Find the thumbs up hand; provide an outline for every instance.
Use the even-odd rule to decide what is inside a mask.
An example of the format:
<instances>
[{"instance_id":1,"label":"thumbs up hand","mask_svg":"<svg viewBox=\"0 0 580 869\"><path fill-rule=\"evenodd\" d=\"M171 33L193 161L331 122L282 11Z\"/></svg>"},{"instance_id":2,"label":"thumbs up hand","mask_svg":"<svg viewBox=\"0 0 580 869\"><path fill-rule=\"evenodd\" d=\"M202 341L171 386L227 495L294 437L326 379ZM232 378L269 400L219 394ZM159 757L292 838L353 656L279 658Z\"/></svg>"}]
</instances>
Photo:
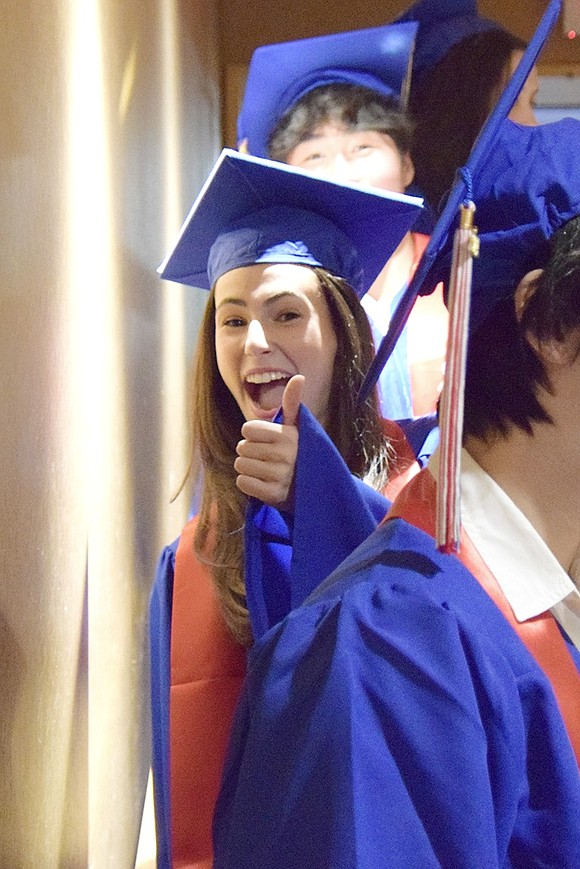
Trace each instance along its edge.
<instances>
[{"instance_id":1,"label":"thumbs up hand","mask_svg":"<svg viewBox=\"0 0 580 869\"><path fill-rule=\"evenodd\" d=\"M287 383L282 400L283 423L279 424L262 420L250 420L244 423L241 430L243 439L238 442L236 449L238 456L233 464L237 474L236 485L244 493L282 510L291 508L292 490L298 447L298 414L304 386L304 376L295 374Z\"/></svg>"}]
</instances>

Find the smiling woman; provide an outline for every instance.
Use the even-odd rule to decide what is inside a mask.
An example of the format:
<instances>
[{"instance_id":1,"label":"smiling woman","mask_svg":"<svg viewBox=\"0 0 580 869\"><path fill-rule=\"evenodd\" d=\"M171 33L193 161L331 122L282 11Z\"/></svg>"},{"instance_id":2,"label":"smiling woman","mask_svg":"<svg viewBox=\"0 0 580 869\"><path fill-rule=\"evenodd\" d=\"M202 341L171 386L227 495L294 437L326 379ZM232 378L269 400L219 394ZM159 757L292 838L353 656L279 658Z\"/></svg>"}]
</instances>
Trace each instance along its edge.
<instances>
[{"instance_id":1,"label":"smiling woman","mask_svg":"<svg viewBox=\"0 0 580 869\"><path fill-rule=\"evenodd\" d=\"M368 535L384 515L389 503L380 492L386 482L387 458L392 452L374 395L359 407L355 398L374 354L370 328L359 298L367 290L419 211L420 201L411 197L366 191L315 178L301 170L225 151L187 219L175 248L160 269L163 277L209 289L195 360L192 383L192 476L201 494L200 510L162 557L151 603L152 686L156 820L159 843L159 865L212 865L211 820L233 714L245 670L246 651L255 636L303 600L323 577ZM311 442L316 442L314 465L310 474L323 515L338 517L329 535L321 531L302 502L298 459ZM268 579L262 600L256 600L256 583L247 586L244 560L249 533L258 532ZM256 528L246 512L250 495L275 508ZM419 470L412 457L400 479ZM321 539L313 541L300 528L316 529ZM307 559L295 558L297 538Z\"/></svg>"},{"instance_id":2,"label":"smiling woman","mask_svg":"<svg viewBox=\"0 0 580 869\"><path fill-rule=\"evenodd\" d=\"M295 264L291 246L285 253L279 250L276 257L289 262L251 264L229 269L215 281L207 303L193 372L193 446L194 476L203 480L201 509L196 520L195 549L200 557L207 558L208 538L214 539L210 560L213 583L220 598L223 614L233 636L246 646L251 636L244 590L243 528L246 500L240 493L257 495L274 506L286 506L298 450L297 404L283 403L292 377L302 375L301 401L326 429L350 471L381 489L386 482L387 444L374 397L358 413L355 409L356 394L374 354L369 325L356 294L346 282L320 267ZM267 227L272 217L271 208L258 213L257 222ZM331 234L337 230L320 216L319 225ZM255 461L251 474L237 456ZM284 404L283 419L274 421ZM236 471L246 478L240 484ZM249 421L262 423L257 430ZM333 413L328 413L331 397Z\"/></svg>"},{"instance_id":3,"label":"smiling woman","mask_svg":"<svg viewBox=\"0 0 580 869\"><path fill-rule=\"evenodd\" d=\"M272 421L281 407L285 387L293 375L302 374L305 378L302 402L325 426L334 367L337 342L329 311L317 277L312 269L290 263L264 265L258 264L230 271L218 279L215 289L216 354L219 373L235 399L246 420L261 419Z\"/></svg>"}]
</instances>

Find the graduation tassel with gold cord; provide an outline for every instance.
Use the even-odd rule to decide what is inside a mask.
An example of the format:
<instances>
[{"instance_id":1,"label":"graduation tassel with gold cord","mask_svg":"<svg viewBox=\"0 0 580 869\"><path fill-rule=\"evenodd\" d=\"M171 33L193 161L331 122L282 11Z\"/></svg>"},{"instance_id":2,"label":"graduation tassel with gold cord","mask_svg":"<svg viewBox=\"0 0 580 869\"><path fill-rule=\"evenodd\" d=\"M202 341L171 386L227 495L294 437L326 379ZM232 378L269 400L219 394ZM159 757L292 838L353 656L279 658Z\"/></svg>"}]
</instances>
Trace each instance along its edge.
<instances>
[{"instance_id":1,"label":"graduation tassel with gold cord","mask_svg":"<svg viewBox=\"0 0 580 869\"><path fill-rule=\"evenodd\" d=\"M438 549L447 553L459 551L461 521L460 514L460 474L463 420L464 390L473 258L479 254L479 239L473 221L475 206L469 197L459 206L460 224L455 233L450 278L448 306L450 315L446 367L439 412L440 438L440 455L437 492L436 539Z\"/></svg>"}]
</instances>

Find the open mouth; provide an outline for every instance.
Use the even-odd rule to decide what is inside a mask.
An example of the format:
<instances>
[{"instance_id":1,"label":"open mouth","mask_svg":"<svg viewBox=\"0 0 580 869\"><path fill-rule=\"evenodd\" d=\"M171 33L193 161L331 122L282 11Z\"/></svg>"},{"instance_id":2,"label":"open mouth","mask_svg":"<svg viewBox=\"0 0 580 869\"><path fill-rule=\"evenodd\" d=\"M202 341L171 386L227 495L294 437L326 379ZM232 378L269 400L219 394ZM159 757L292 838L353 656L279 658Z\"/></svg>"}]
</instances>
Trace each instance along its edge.
<instances>
[{"instance_id":1,"label":"open mouth","mask_svg":"<svg viewBox=\"0 0 580 869\"><path fill-rule=\"evenodd\" d=\"M290 377L290 375L280 371L269 371L249 374L244 381L244 387L252 402L263 411L269 411L281 407L283 394Z\"/></svg>"}]
</instances>

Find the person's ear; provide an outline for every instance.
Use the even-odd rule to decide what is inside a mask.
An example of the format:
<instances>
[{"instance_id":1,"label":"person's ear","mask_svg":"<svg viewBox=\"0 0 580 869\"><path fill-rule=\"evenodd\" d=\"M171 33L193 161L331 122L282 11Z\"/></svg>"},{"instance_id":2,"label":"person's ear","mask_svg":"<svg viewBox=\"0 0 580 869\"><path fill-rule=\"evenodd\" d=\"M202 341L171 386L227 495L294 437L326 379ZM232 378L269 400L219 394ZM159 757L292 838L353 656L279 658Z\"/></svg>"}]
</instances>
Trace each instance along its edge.
<instances>
[{"instance_id":1,"label":"person's ear","mask_svg":"<svg viewBox=\"0 0 580 869\"><path fill-rule=\"evenodd\" d=\"M560 340L556 337L541 339L530 330L526 331L526 339L528 343L542 362L548 366L556 366L569 365L577 353L577 337ZM537 269L528 273L520 282L516 290L514 300L516 319L520 323L526 307L535 290L537 281L542 273L543 269Z\"/></svg>"},{"instance_id":2,"label":"person's ear","mask_svg":"<svg viewBox=\"0 0 580 869\"><path fill-rule=\"evenodd\" d=\"M403 189L405 189L413 182L415 175L414 165L412 161L410 153L408 152L402 155L402 174Z\"/></svg>"},{"instance_id":3,"label":"person's ear","mask_svg":"<svg viewBox=\"0 0 580 869\"><path fill-rule=\"evenodd\" d=\"M522 319L524 311L528 302L535 290L536 283L543 271L542 269L535 269L525 275L519 283L515 291L514 302L516 318L519 324Z\"/></svg>"}]
</instances>

